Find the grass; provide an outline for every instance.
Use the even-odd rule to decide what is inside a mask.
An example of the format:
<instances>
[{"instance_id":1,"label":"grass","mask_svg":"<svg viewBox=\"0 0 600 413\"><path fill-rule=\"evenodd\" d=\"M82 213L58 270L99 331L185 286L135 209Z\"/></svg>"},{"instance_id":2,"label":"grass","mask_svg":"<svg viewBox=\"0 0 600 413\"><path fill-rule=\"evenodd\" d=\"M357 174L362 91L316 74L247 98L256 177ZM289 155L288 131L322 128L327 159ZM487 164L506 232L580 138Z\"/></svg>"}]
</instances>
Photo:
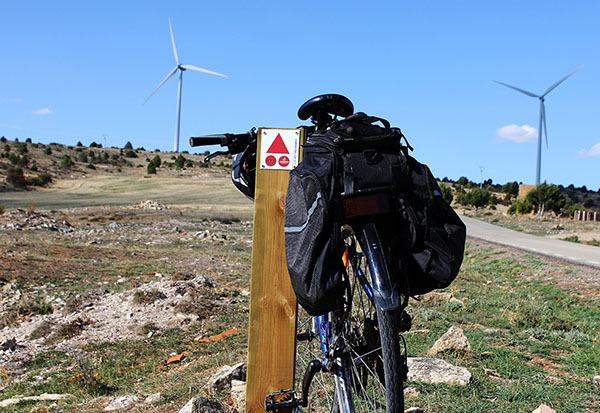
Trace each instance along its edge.
<instances>
[{"instance_id":1,"label":"grass","mask_svg":"<svg viewBox=\"0 0 600 413\"><path fill-rule=\"evenodd\" d=\"M461 273L451 288L455 297L464 302L464 306L449 303L436 305L435 301L412 303L409 310L414 316L413 330L427 329L427 334L407 334L410 355L423 355L451 325L461 325L471 342L474 351L468 355L453 353L443 355L448 361L468 368L474 375L473 383L463 388L408 383L420 389L421 395L410 401L410 405L418 405L426 411L487 411L532 411L544 402L558 411L596 411L600 403L600 397L591 382L592 377L600 373L600 355L598 351L600 331L600 307L597 300L582 299L544 279L553 272L552 265L535 258L544 265L542 273L532 265L533 256L498 256L492 248L472 243L468 249Z\"/></svg>"},{"instance_id":2,"label":"grass","mask_svg":"<svg viewBox=\"0 0 600 413\"><path fill-rule=\"evenodd\" d=\"M78 406L97 397L128 394L145 395L161 391L165 399L160 405L143 407L136 411L159 412L178 411L192 395L204 393L203 387L212 373L220 366L246 360L248 296L239 293L249 289L251 227L232 211L216 216L214 210L181 208L165 211L132 211L113 208L72 211L68 219L85 229L70 235L42 231L0 232L0 254L4 259L0 268L0 284L13 281L25 296L36 298L57 297L66 301L63 314L75 312L86 305L89 296L132 290L141 304L162 299L160 291L142 289L143 284L156 279L156 271L183 286L197 273L229 289L185 290L189 301L183 301L200 317L183 322L175 319L172 328L160 331L150 323L137 326L139 338L112 342L92 342L82 349L57 350L50 348L23 363L23 381L13 380L19 370L14 366L2 366L2 400L18 394L69 393L74 396L57 404L65 411L101 411L93 405ZM600 301L597 296L582 296L576 291L560 287L556 280L565 273L564 267L536 255L512 252L476 240L468 243L461 274L447 291L460 301L447 302L443 300L412 301L408 310L413 316L413 333L405 334L410 356L424 356L435 341L453 325L462 326L474 349L471 354L444 353L441 357L472 372L474 381L466 387L456 387L407 383L420 391L420 395L406 403L429 412L481 412L532 411L544 402L560 412L595 411L600 410L600 395L591 382L592 377L600 374ZM78 334L85 328L85 317L63 325L40 327L32 333L50 343ZM197 343L194 337L215 335L234 327L242 330L222 341ZM227 239L221 242L201 241L189 234L208 230L212 234L224 234ZM6 412L30 411L34 404L30 402L5 408ZM185 351L190 353L181 363L165 364L168 357ZM210 303L222 299L233 300L234 304L217 309ZM577 277L581 269L570 265L568 277ZM226 402L228 396L222 393L216 397Z\"/></svg>"},{"instance_id":3,"label":"grass","mask_svg":"<svg viewBox=\"0 0 600 413\"><path fill-rule=\"evenodd\" d=\"M141 175L93 176L85 179L71 180L59 180L51 187L34 191L6 192L2 193L2 203L5 208L26 208L33 202L38 210L43 210L97 206L118 206L135 204L148 199L171 205L202 205L204 209L219 215L224 211L234 212L236 217L251 218L253 209L252 203L237 193L231 182L224 179L228 176L223 171L220 175L185 179L166 176L154 176L148 179Z\"/></svg>"}]
</instances>

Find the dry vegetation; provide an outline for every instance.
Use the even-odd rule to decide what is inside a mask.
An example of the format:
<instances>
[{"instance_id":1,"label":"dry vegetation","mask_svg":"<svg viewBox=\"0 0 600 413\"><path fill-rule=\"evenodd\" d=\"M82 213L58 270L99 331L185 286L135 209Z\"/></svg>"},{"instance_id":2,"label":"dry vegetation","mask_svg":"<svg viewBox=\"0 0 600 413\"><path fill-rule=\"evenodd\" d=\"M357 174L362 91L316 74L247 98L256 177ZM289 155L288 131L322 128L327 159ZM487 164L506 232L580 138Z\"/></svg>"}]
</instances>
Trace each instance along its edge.
<instances>
[{"instance_id":1,"label":"dry vegetation","mask_svg":"<svg viewBox=\"0 0 600 413\"><path fill-rule=\"evenodd\" d=\"M158 391L164 396L156 405L137 405L132 412L176 412L195 394L206 395L206 381L220 366L246 360L246 351L252 229L252 205L232 189L226 168L160 169L158 176L144 179L144 170L135 167L119 172L79 171L81 179L58 179L47 189L2 194L2 203L9 206L0 219L0 401L16 395L71 394L59 402L23 401L2 411L100 412L110 396L132 394L142 398ZM408 402L430 411L531 411L543 402L560 411L599 411L600 396L591 378L600 374L600 280L594 270L472 240L470 240L459 279L445 293L455 299L413 301L409 309L414 319L413 332L406 335L410 356L421 356L452 324L462 326L474 349L471 355L449 353L443 357L474 372L474 382L464 388L408 383L421 393ZM548 236L598 239L598 223L578 223L567 219L508 216L499 210L464 210L468 214L519 230ZM219 341L199 342L194 339L214 336L234 328L240 330ZM227 392L210 396L226 405L232 403ZM180 362L166 364L169 357L186 353ZM139 203L149 197L162 203Z\"/></svg>"}]
</instances>

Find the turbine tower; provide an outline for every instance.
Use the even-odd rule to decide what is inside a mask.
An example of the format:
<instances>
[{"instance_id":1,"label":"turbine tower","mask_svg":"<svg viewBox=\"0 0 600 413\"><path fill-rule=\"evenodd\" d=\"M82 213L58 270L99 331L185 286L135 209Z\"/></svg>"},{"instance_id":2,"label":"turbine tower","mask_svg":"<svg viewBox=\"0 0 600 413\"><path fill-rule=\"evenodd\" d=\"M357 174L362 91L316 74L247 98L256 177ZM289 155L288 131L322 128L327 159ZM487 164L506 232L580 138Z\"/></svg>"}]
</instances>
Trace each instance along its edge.
<instances>
[{"instance_id":1,"label":"turbine tower","mask_svg":"<svg viewBox=\"0 0 600 413\"><path fill-rule=\"evenodd\" d=\"M176 123L174 141L174 152L179 152L179 140L180 122L181 102L182 88L183 72L186 70L191 70L215 75L225 77L227 76L216 72L190 65L181 64L178 55L175 43L171 22L169 17L169 22L170 32L176 65L148 97L144 103L145 103L179 70L179 74L178 93L177 102Z\"/></svg>"},{"instance_id":2,"label":"turbine tower","mask_svg":"<svg viewBox=\"0 0 600 413\"><path fill-rule=\"evenodd\" d=\"M540 110L538 136L537 155L536 180L536 185L540 184L541 167L542 129L543 128L547 148L548 146L545 107L545 96L547 95L558 86L577 71L583 67L582 65L563 78L552 85L541 95L537 95L531 92L497 81L493 81L502 85L520 92L531 97L538 98L540 102Z\"/></svg>"}]
</instances>

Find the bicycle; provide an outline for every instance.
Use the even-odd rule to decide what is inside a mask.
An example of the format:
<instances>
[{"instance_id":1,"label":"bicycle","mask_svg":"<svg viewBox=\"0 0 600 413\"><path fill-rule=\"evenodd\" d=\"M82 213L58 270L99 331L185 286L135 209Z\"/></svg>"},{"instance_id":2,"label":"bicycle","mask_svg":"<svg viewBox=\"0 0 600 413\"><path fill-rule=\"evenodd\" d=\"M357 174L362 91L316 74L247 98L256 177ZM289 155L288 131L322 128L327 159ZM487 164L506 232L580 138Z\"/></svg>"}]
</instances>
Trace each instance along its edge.
<instances>
[{"instance_id":1,"label":"bicycle","mask_svg":"<svg viewBox=\"0 0 600 413\"><path fill-rule=\"evenodd\" d=\"M374 202L371 209L357 214L345 209L340 234L344 244L343 260L346 269L343 281L344 292L334 311L314 317L299 309L297 326L296 385L302 390L299 399L293 389L270 394L265 399L265 410L284 412L304 411L357 412L404 412L403 384L408 373L406 343L400 332L410 329L410 316L404 311L409 297L397 284L397 274L392 274L391 249L398 248L398 234L391 232L386 222L392 212L389 204ZM190 138L190 146L219 145L228 149L208 155L206 161L219 154L236 154L232 167L232 179L237 188L248 197L253 197L253 176L256 165L256 132L254 128L249 133L212 135ZM341 95L321 95L307 101L299 110L299 117L303 120L310 118L314 126L302 126L308 133L325 130L338 116L347 117L353 113L353 104ZM366 198L388 196L391 188L373 188L373 191L357 191L348 196L343 193L338 194L344 205L351 207L356 197Z\"/></svg>"}]
</instances>

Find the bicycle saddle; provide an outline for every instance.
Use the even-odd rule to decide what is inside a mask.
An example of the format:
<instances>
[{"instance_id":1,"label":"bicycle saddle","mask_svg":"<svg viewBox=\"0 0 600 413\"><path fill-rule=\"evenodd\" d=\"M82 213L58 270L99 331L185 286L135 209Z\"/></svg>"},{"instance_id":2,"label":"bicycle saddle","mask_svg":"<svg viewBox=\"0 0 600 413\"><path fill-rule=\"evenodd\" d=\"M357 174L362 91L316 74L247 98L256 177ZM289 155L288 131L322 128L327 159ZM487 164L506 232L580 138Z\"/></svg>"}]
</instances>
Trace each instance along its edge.
<instances>
[{"instance_id":1,"label":"bicycle saddle","mask_svg":"<svg viewBox=\"0 0 600 413\"><path fill-rule=\"evenodd\" d=\"M331 114L344 117L350 116L354 111L354 107L351 101L347 97L337 94L324 94L312 98L305 102L298 110L298 117L302 120L306 120L312 117L318 119L324 114Z\"/></svg>"}]
</instances>

